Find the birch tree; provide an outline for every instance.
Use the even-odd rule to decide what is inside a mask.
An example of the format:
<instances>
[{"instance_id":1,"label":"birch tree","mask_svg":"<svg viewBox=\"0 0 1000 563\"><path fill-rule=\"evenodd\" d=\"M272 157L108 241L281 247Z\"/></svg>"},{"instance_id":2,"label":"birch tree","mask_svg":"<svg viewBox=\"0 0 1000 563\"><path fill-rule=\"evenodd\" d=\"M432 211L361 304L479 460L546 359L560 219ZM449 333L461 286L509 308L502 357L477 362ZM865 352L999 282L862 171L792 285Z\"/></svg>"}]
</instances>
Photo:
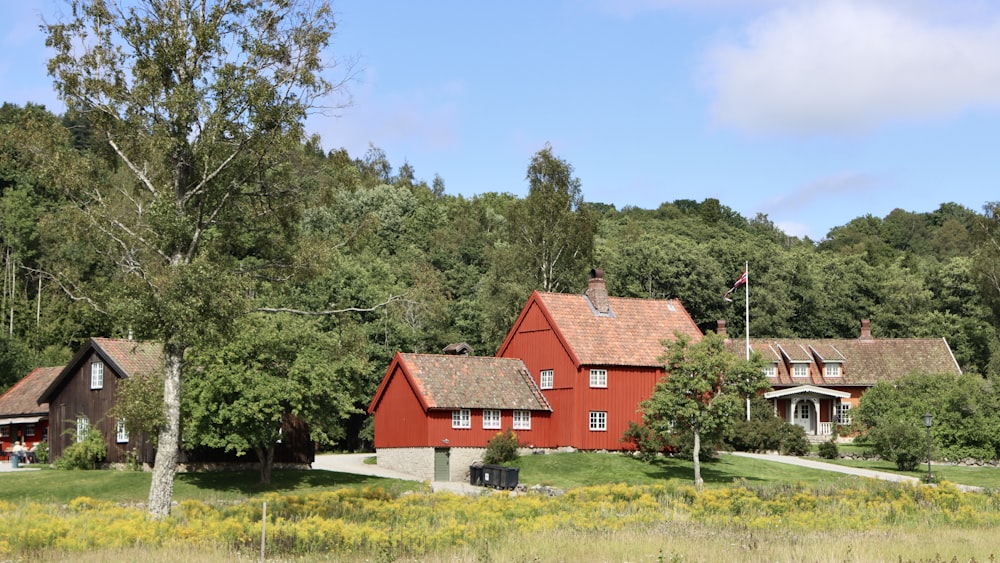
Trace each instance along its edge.
<instances>
[{"instance_id":1,"label":"birch tree","mask_svg":"<svg viewBox=\"0 0 1000 563\"><path fill-rule=\"evenodd\" d=\"M325 57L334 23L330 2L323 0L71 0L67 19L43 26L47 46L54 51L48 67L57 91L69 110L85 115L94 128L96 139L109 147L117 173L105 181L76 185L69 194L77 211L102 238L104 255L116 264L129 306L112 309L107 303L93 302L108 312L134 315L141 335L163 342L165 423L159 435L148 510L157 519L169 515L180 434L180 405L185 353L191 345L222 335L248 306L240 274L250 265L280 260L281 236L291 233L296 220L296 194L284 160L288 147L301 141L306 114L341 86L328 80L330 64ZM72 292L71 280L57 280Z\"/></svg>"}]
</instances>

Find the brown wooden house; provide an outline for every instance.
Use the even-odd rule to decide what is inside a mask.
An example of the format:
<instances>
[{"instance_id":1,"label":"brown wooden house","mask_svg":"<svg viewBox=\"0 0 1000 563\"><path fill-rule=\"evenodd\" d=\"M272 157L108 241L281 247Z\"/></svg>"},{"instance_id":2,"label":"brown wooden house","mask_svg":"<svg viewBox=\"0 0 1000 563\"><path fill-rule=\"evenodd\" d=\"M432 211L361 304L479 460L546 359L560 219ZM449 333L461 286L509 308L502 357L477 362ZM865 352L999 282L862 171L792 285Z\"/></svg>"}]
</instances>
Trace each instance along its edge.
<instances>
[{"instance_id":1,"label":"brown wooden house","mask_svg":"<svg viewBox=\"0 0 1000 563\"><path fill-rule=\"evenodd\" d=\"M135 436L127 432L123 421L114 419L111 413L116 401L118 385L123 379L142 373L160 373L163 369L161 344L153 342L103 338L91 338L58 373L38 399L39 403L48 402L50 457L55 460L78 438L93 429L99 429L107 447L106 463L118 464L133 460L149 466L155 461L155 451L151 437L143 435ZM282 441L275 449L275 466L307 466L314 461L315 450L306 425L293 417L282 429ZM254 455L240 457L233 453L211 448L182 448L179 458L181 469L221 468L234 464L256 464Z\"/></svg>"},{"instance_id":2,"label":"brown wooden house","mask_svg":"<svg viewBox=\"0 0 1000 563\"><path fill-rule=\"evenodd\" d=\"M63 367L41 367L33 370L7 390L0 398L0 454L4 460L8 458L14 442L19 441L29 449L48 438L49 432L49 409L47 403L39 404L39 399L54 379L61 371Z\"/></svg>"}]
</instances>

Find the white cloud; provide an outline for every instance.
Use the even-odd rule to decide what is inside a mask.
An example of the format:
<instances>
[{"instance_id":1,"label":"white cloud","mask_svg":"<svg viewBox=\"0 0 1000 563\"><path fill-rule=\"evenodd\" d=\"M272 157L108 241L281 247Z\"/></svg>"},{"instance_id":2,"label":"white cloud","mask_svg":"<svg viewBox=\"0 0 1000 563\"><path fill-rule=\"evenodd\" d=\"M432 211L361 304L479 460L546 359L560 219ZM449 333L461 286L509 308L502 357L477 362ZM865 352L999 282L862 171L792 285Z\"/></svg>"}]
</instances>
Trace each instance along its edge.
<instances>
[{"instance_id":1,"label":"white cloud","mask_svg":"<svg viewBox=\"0 0 1000 563\"><path fill-rule=\"evenodd\" d=\"M834 175L817 179L804 185L789 193L779 195L763 203L761 207L762 212L769 214L774 213L793 213L802 211L824 200L839 199L860 194L871 194L886 184L881 178L873 175L855 172L844 172Z\"/></svg>"},{"instance_id":2,"label":"white cloud","mask_svg":"<svg viewBox=\"0 0 1000 563\"><path fill-rule=\"evenodd\" d=\"M941 17L941 12L912 9L919 4L847 0L795 2L760 17L747 27L741 41L721 41L706 54L705 76L715 93L712 112L717 123L756 133L778 132L800 134L862 132L891 121L938 119L971 109L1000 108L1000 22L994 13L987 18Z\"/></svg>"}]
</instances>

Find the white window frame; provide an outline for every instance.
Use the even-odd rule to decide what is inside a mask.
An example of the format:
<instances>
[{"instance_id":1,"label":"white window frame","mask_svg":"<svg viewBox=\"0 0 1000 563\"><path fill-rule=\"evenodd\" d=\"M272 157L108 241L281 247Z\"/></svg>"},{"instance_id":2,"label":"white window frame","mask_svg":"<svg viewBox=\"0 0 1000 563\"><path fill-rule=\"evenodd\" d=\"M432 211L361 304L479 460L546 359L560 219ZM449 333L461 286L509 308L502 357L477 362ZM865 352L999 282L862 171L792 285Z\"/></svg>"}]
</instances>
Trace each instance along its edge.
<instances>
[{"instance_id":1,"label":"white window frame","mask_svg":"<svg viewBox=\"0 0 1000 563\"><path fill-rule=\"evenodd\" d=\"M102 389L104 380L104 365L102 361L99 361L91 363L91 368L90 389L95 390Z\"/></svg>"},{"instance_id":2,"label":"white window frame","mask_svg":"<svg viewBox=\"0 0 1000 563\"><path fill-rule=\"evenodd\" d=\"M88 416L81 415L76 418L76 442L82 442L88 437L90 425Z\"/></svg>"},{"instance_id":3,"label":"white window frame","mask_svg":"<svg viewBox=\"0 0 1000 563\"><path fill-rule=\"evenodd\" d=\"M808 364L804 363L793 363L792 376L794 378L808 378ZM800 375L800 369L802 373Z\"/></svg>"},{"instance_id":4,"label":"white window frame","mask_svg":"<svg viewBox=\"0 0 1000 563\"><path fill-rule=\"evenodd\" d=\"M452 428L459 429L466 429L471 428L471 413L469 409L461 409L452 411Z\"/></svg>"},{"instance_id":5,"label":"white window frame","mask_svg":"<svg viewBox=\"0 0 1000 563\"><path fill-rule=\"evenodd\" d=\"M812 409L810 403L806 401L801 401L796 406L797 411L796 416L799 420L809 420L811 417L811 413Z\"/></svg>"},{"instance_id":6,"label":"white window frame","mask_svg":"<svg viewBox=\"0 0 1000 563\"><path fill-rule=\"evenodd\" d=\"M4 437L5 438L10 436L10 426L4 425L5 426L0 426L0 437Z\"/></svg>"},{"instance_id":7,"label":"white window frame","mask_svg":"<svg viewBox=\"0 0 1000 563\"><path fill-rule=\"evenodd\" d=\"M540 382L539 388L543 389L552 389L554 385L554 370L549 369L547 370L541 370L539 378Z\"/></svg>"},{"instance_id":8,"label":"white window frame","mask_svg":"<svg viewBox=\"0 0 1000 563\"><path fill-rule=\"evenodd\" d=\"M25 431L24 433L26 437L29 436L34 437L36 432L36 425L34 424L29 424L25 426Z\"/></svg>"},{"instance_id":9,"label":"white window frame","mask_svg":"<svg viewBox=\"0 0 1000 563\"><path fill-rule=\"evenodd\" d=\"M128 431L125 424L125 420L120 418L116 420L116 443L127 443L129 440L129 436Z\"/></svg>"},{"instance_id":10,"label":"white window frame","mask_svg":"<svg viewBox=\"0 0 1000 563\"><path fill-rule=\"evenodd\" d=\"M837 378L841 377L841 365L838 363L828 363L824 365L824 376Z\"/></svg>"},{"instance_id":11,"label":"white window frame","mask_svg":"<svg viewBox=\"0 0 1000 563\"><path fill-rule=\"evenodd\" d=\"M852 405L849 403L842 402L837 404L836 417L837 423L843 425L852 425L852 417L850 413Z\"/></svg>"},{"instance_id":12,"label":"white window frame","mask_svg":"<svg viewBox=\"0 0 1000 563\"><path fill-rule=\"evenodd\" d=\"M766 365L762 368L762 374L769 378L773 378L777 377L777 368L776 364L773 363Z\"/></svg>"},{"instance_id":13,"label":"white window frame","mask_svg":"<svg viewBox=\"0 0 1000 563\"><path fill-rule=\"evenodd\" d=\"M607 431L607 411L590 411L589 416L589 430L593 432L599 432Z\"/></svg>"},{"instance_id":14,"label":"white window frame","mask_svg":"<svg viewBox=\"0 0 1000 563\"><path fill-rule=\"evenodd\" d=\"M482 414L483 418L483 422L482 425L483 429L501 429L501 411L494 409L484 409Z\"/></svg>"},{"instance_id":15,"label":"white window frame","mask_svg":"<svg viewBox=\"0 0 1000 563\"><path fill-rule=\"evenodd\" d=\"M590 388L607 388L607 369L590 369Z\"/></svg>"},{"instance_id":16,"label":"white window frame","mask_svg":"<svg viewBox=\"0 0 1000 563\"><path fill-rule=\"evenodd\" d=\"M525 410L515 410L513 413L513 421L512 428L515 430L531 430L531 411Z\"/></svg>"}]
</instances>

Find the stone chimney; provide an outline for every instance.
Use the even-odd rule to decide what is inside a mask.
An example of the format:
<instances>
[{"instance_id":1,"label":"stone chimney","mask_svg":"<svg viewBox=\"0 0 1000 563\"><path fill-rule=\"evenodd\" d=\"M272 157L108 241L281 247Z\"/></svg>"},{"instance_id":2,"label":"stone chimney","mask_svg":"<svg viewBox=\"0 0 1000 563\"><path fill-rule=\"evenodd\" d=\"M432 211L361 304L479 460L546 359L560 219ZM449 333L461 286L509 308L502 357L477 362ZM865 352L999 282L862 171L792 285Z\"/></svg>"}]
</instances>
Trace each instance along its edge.
<instances>
[{"instance_id":1,"label":"stone chimney","mask_svg":"<svg viewBox=\"0 0 1000 563\"><path fill-rule=\"evenodd\" d=\"M860 331L859 340L873 340L871 333L870 326L870 319L863 319L861 322L861 327Z\"/></svg>"},{"instance_id":2,"label":"stone chimney","mask_svg":"<svg viewBox=\"0 0 1000 563\"><path fill-rule=\"evenodd\" d=\"M726 321L720 318L717 322L717 326L716 333L724 338L728 340L728 335L726 325Z\"/></svg>"},{"instance_id":3,"label":"stone chimney","mask_svg":"<svg viewBox=\"0 0 1000 563\"><path fill-rule=\"evenodd\" d=\"M601 314L610 314L610 305L602 269L596 268L590 271L590 277L585 295L588 299L596 311Z\"/></svg>"}]
</instances>

